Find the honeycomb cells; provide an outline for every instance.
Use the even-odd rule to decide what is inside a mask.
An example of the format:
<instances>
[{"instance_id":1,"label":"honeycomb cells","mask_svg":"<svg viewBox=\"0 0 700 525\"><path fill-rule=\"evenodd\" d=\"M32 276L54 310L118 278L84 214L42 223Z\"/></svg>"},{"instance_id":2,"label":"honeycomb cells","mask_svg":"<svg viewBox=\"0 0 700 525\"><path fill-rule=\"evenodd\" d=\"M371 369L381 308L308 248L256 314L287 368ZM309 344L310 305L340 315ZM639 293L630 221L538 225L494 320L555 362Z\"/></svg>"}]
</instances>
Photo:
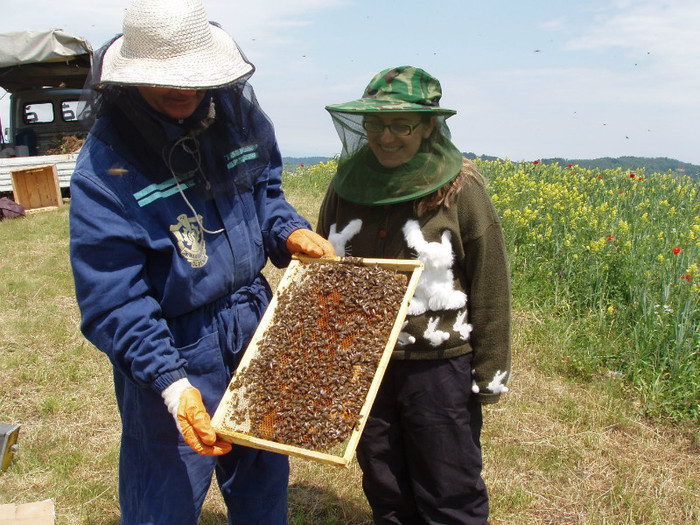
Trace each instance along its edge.
<instances>
[{"instance_id":1,"label":"honeycomb cells","mask_svg":"<svg viewBox=\"0 0 700 525\"><path fill-rule=\"evenodd\" d=\"M407 276L394 270L372 265L365 266L354 258L344 258L339 262L320 262L301 265L295 281L277 296L277 304L270 322L258 341L255 355L246 367L238 371L228 387L239 396L233 396L227 415L227 427L261 439L323 452L346 440L357 423L379 363L397 317L407 286Z\"/></svg>"}]
</instances>

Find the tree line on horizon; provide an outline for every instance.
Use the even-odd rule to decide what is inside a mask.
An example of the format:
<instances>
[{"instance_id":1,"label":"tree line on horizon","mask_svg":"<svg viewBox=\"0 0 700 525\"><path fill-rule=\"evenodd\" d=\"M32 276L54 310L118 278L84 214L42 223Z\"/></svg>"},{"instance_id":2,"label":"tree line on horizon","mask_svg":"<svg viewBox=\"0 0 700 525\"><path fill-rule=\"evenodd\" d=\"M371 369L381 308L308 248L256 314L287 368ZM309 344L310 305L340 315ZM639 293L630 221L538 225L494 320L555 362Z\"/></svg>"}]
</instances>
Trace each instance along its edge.
<instances>
[{"instance_id":1,"label":"tree line on horizon","mask_svg":"<svg viewBox=\"0 0 700 525\"><path fill-rule=\"evenodd\" d=\"M665 173L672 172L688 176L695 180L700 180L700 166L665 157L647 157L623 156L618 158L606 157L591 159L580 159L550 158L537 159L540 163L545 165L557 163L563 166L571 164L586 169L618 169L634 171L644 168L647 175L653 173ZM312 156L310 157L284 157L283 162L286 170L293 170L303 165L312 165L329 160L333 157ZM471 152L466 152L462 154L467 158L473 160L477 158L487 161L494 161L505 160L498 157L485 155L477 155Z\"/></svg>"},{"instance_id":2,"label":"tree line on horizon","mask_svg":"<svg viewBox=\"0 0 700 525\"><path fill-rule=\"evenodd\" d=\"M666 157L647 157L623 156L618 158L606 157L591 159L544 158L536 160L545 165L557 164L561 166L576 165L585 169L598 169L602 170L615 169L634 171L644 168L647 175L654 173L666 173L671 172L688 176L696 180L700 180L700 165L685 163L678 160ZM490 161L503 160L497 157L483 156L478 156L472 153L464 153L465 157L472 159L479 158Z\"/></svg>"}]
</instances>

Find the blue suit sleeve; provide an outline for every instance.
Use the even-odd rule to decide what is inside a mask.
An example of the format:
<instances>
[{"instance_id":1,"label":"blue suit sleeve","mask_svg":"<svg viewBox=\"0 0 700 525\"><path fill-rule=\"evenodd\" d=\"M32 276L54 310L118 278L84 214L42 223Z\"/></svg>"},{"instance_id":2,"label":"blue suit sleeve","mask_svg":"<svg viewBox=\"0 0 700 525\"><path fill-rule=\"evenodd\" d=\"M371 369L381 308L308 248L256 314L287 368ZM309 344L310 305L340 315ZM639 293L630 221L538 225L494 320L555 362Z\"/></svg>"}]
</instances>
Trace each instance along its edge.
<instances>
[{"instance_id":1,"label":"blue suit sleeve","mask_svg":"<svg viewBox=\"0 0 700 525\"><path fill-rule=\"evenodd\" d=\"M150 287L144 270L146 254L139 241L143 234L138 225L130 221L128 212L114 195L97 180L87 177L76 171L71 182L70 229L70 257L74 275L76 295L82 318L81 329L87 339L108 356L115 367L139 385L160 391L177 379L185 376L184 363L172 343L172 337L162 316L159 303L149 292Z\"/></svg>"}]
</instances>

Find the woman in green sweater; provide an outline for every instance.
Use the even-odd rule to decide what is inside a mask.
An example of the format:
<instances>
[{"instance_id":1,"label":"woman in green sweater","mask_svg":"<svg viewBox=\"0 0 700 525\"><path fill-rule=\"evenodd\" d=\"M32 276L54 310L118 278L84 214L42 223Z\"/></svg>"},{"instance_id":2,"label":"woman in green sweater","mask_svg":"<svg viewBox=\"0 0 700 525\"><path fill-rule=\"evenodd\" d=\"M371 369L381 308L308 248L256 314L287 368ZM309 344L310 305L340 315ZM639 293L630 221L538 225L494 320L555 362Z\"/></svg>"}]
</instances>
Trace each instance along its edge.
<instances>
[{"instance_id":1,"label":"woman in green sweater","mask_svg":"<svg viewBox=\"0 0 700 525\"><path fill-rule=\"evenodd\" d=\"M361 99L327 107L344 145L337 171L321 206L317 231L331 241L338 255L422 260L425 267L356 453L363 472L363 486L377 524L488 524L488 494L482 478L481 432L483 403L494 403L506 392L510 373L510 278L501 225L477 168L452 144L445 120L456 112L439 106L441 90L439 81L421 69L405 66L383 70L370 81Z\"/></svg>"}]
</instances>

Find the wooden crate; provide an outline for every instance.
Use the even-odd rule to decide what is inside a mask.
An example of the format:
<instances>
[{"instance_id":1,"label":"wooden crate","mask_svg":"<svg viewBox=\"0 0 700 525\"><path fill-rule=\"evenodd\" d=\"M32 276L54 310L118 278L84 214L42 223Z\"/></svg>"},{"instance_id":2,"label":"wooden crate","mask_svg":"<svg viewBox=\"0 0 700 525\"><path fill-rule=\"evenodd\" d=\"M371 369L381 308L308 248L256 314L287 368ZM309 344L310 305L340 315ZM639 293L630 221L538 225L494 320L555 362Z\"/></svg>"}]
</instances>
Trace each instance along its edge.
<instances>
[{"instance_id":1,"label":"wooden crate","mask_svg":"<svg viewBox=\"0 0 700 525\"><path fill-rule=\"evenodd\" d=\"M50 207L61 207L63 203L55 164L51 164L11 171L14 201L23 206L25 210L29 210Z\"/></svg>"},{"instance_id":2,"label":"wooden crate","mask_svg":"<svg viewBox=\"0 0 700 525\"><path fill-rule=\"evenodd\" d=\"M237 370L212 419L212 425L221 438L232 443L275 452L337 466L347 466L351 461L393 350L404 322L409 303L415 291L423 266L420 261L406 260L345 258L317 259L295 256L285 273L245 353ZM276 315L303 280L306 272L314 272L314 264L327 263L347 264L350 259L352 263L364 266L376 266L406 275L406 286L388 335L377 339L380 356L372 375L363 379L367 392L357 418L353 420L349 431L337 445L328 450L319 450L311 446L285 443L280 440L262 438L232 418L231 412L247 404L245 387L241 387L241 380L247 368L254 366L261 353L266 333L273 333L282 328ZM327 319L330 306L319 306L310 302L318 312L313 313L320 319L325 315L324 328L327 332L329 344L339 345L339 339L332 331L342 330L344 340L354 340L346 335L352 330L341 327L331 319ZM265 376L273 383L290 371L296 370L299 364L276 362L274 366L265 369ZM294 347L300 359L314 359L308 353L311 343L300 340ZM312 425L333 425L333 421L329 418L313 421ZM388 313L383 323L386 329L387 319L391 317ZM363 293L360 284L355 293ZM372 326L367 326L366 331L372 331ZM345 289L338 290L341 294Z\"/></svg>"}]
</instances>

